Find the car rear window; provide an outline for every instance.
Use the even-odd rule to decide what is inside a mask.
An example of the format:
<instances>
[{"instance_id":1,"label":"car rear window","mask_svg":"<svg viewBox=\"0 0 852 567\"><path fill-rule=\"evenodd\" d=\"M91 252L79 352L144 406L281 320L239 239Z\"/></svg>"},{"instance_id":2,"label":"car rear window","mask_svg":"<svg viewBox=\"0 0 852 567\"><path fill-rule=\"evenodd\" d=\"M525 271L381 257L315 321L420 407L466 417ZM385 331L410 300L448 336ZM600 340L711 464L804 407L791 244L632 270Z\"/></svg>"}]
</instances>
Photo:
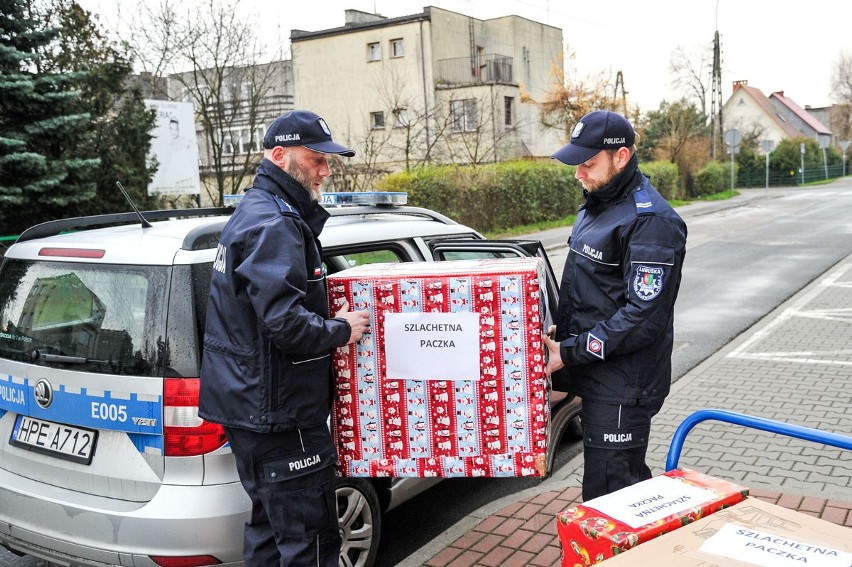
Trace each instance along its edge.
<instances>
[{"instance_id":1,"label":"car rear window","mask_svg":"<svg viewBox=\"0 0 852 567\"><path fill-rule=\"evenodd\" d=\"M135 266L15 260L7 259L0 274L0 356L13 360L78 371L146 376L162 375L166 354L164 305L168 295L169 268L162 266Z\"/></svg>"}]
</instances>

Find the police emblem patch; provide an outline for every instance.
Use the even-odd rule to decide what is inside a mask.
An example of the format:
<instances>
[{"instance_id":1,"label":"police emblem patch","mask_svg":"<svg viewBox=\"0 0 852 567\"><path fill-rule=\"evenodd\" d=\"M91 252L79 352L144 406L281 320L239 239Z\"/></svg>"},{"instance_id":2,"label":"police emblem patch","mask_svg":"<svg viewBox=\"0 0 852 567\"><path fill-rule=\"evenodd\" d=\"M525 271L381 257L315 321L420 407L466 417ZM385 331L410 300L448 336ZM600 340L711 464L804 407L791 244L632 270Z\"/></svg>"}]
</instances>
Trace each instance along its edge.
<instances>
[{"instance_id":1,"label":"police emblem patch","mask_svg":"<svg viewBox=\"0 0 852 567\"><path fill-rule=\"evenodd\" d=\"M320 126L326 135L331 136L331 133L329 128L324 119L320 118L319 117L318 122Z\"/></svg>"},{"instance_id":2,"label":"police emblem patch","mask_svg":"<svg viewBox=\"0 0 852 567\"><path fill-rule=\"evenodd\" d=\"M646 301L650 301L656 298L661 292L663 288L663 283L664 269L660 267L654 267L639 265L637 269L633 284L634 290L640 300Z\"/></svg>"},{"instance_id":3,"label":"police emblem patch","mask_svg":"<svg viewBox=\"0 0 852 567\"><path fill-rule=\"evenodd\" d=\"M584 127L584 123L581 121L575 125L575 127L572 132L571 137L572 139L575 138L579 137Z\"/></svg>"},{"instance_id":4,"label":"police emblem patch","mask_svg":"<svg viewBox=\"0 0 852 567\"><path fill-rule=\"evenodd\" d=\"M600 339L595 336L591 333L589 333L587 339L587 343L586 350L592 355L604 360L604 342Z\"/></svg>"}]
</instances>

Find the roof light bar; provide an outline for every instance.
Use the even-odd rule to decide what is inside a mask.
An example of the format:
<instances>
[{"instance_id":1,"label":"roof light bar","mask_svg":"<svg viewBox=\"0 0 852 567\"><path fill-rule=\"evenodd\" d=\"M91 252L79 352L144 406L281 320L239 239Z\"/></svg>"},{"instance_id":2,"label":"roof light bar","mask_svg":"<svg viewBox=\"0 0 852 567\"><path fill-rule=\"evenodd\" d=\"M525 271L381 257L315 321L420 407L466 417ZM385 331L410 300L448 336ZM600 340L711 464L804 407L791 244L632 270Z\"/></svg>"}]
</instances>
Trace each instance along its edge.
<instances>
[{"instance_id":1,"label":"roof light bar","mask_svg":"<svg viewBox=\"0 0 852 567\"><path fill-rule=\"evenodd\" d=\"M359 205L382 206L401 206L407 204L407 192L331 192L329 193L323 193L321 204L326 207L333 206Z\"/></svg>"},{"instance_id":2,"label":"roof light bar","mask_svg":"<svg viewBox=\"0 0 852 567\"><path fill-rule=\"evenodd\" d=\"M321 204L325 207L354 206L360 205L375 206L402 206L407 204L407 192L330 192L328 193L323 193ZM224 195L224 205L227 207L236 207L241 201L246 194L235 194L233 195Z\"/></svg>"},{"instance_id":3,"label":"roof light bar","mask_svg":"<svg viewBox=\"0 0 852 567\"><path fill-rule=\"evenodd\" d=\"M223 205L226 207L236 207L241 201L245 196L244 192L239 194L225 194L223 197Z\"/></svg>"}]
</instances>

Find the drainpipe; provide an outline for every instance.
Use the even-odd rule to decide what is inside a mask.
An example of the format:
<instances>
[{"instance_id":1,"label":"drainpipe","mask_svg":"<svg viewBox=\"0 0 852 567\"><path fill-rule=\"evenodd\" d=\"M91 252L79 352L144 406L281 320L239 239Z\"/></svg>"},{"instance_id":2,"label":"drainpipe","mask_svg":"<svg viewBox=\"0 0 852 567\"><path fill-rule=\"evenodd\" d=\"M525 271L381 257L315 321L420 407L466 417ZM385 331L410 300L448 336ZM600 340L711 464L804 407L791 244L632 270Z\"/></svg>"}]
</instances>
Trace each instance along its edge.
<instances>
[{"instance_id":1,"label":"drainpipe","mask_svg":"<svg viewBox=\"0 0 852 567\"><path fill-rule=\"evenodd\" d=\"M421 70L423 87L424 103L424 111L426 142L426 154L425 158L427 163L431 163L430 155L431 151L431 147L429 125L430 116L425 63L426 63L425 44L423 30L423 20L421 19L419 23L420 32L421 62Z\"/></svg>"}]
</instances>

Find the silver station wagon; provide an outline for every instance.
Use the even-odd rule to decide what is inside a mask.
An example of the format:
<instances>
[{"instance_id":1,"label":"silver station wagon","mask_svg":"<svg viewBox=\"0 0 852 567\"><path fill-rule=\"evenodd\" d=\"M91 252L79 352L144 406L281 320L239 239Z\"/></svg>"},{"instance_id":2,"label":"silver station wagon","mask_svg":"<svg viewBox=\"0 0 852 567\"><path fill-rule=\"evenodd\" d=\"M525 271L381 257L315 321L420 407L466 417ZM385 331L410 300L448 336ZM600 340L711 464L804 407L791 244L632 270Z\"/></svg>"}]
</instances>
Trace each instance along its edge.
<instances>
[{"instance_id":1,"label":"silver station wagon","mask_svg":"<svg viewBox=\"0 0 852 567\"><path fill-rule=\"evenodd\" d=\"M242 565L242 535L250 504L238 479L234 459L221 428L198 418L199 367L211 268L220 232L233 208L126 213L54 221L28 228L7 251L0 270L0 545L17 554L30 554L61 565L164 567L211 565ZM321 237L329 273L369 262L433 261L538 255L547 260L539 243L531 241L494 241L433 211L395 204L404 194L328 194L330 218ZM436 479L401 478L341 479L337 490L339 519L344 541L340 565L369 566L376 560L383 513L433 485ZM563 432L576 430L580 400L554 391L549 465ZM553 310L558 290L549 263L548 305Z\"/></svg>"}]
</instances>

